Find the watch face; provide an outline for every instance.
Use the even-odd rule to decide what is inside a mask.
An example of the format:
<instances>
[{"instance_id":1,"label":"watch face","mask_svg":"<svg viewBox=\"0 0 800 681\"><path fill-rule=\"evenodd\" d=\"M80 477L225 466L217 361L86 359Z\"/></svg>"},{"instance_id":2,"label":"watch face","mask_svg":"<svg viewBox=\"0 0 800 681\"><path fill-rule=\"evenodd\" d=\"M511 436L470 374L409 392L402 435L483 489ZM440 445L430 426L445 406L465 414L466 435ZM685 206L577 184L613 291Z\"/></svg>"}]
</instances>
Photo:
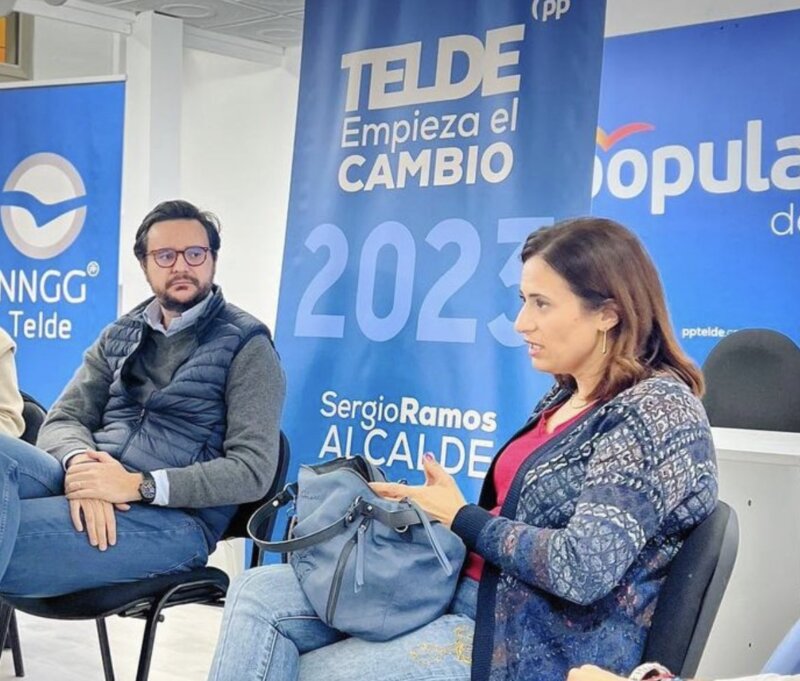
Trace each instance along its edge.
<instances>
[{"instance_id":1,"label":"watch face","mask_svg":"<svg viewBox=\"0 0 800 681\"><path fill-rule=\"evenodd\" d=\"M140 494L144 500L151 501L155 498L156 491L155 486L154 480L151 478L145 478L139 486L139 490Z\"/></svg>"}]
</instances>

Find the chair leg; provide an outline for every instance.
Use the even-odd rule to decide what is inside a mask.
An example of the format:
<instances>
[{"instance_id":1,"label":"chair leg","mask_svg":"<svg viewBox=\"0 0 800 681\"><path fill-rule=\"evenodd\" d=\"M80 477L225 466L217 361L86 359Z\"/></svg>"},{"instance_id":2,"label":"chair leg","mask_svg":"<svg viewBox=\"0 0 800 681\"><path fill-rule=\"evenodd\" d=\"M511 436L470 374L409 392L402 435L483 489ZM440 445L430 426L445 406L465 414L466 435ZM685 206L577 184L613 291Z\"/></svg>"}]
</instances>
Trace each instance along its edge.
<instances>
[{"instance_id":1,"label":"chair leg","mask_svg":"<svg viewBox=\"0 0 800 681\"><path fill-rule=\"evenodd\" d=\"M15 673L16 677L24 677L25 673L20 640L15 611L12 611L8 631L8 639L12 652Z\"/></svg>"},{"instance_id":2,"label":"chair leg","mask_svg":"<svg viewBox=\"0 0 800 681\"><path fill-rule=\"evenodd\" d=\"M0 602L0 658L6 646L11 620L14 613L14 608L4 602Z\"/></svg>"},{"instance_id":3,"label":"chair leg","mask_svg":"<svg viewBox=\"0 0 800 681\"><path fill-rule=\"evenodd\" d=\"M163 622L164 618L161 614L161 609L160 604L152 607L147 616L147 622L144 627L144 635L142 638L142 650L139 654L139 667L136 671L136 681L147 681L147 678L150 674L150 663L153 658L153 650L156 640L156 628L159 622Z\"/></svg>"},{"instance_id":4,"label":"chair leg","mask_svg":"<svg viewBox=\"0 0 800 681\"><path fill-rule=\"evenodd\" d=\"M101 617L96 619L96 623L100 648L105 679L105 681L115 681L113 666L105 618Z\"/></svg>"},{"instance_id":5,"label":"chair leg","mask_svg":"<svg viewBox=\"0 0 800 681\"><path fill-rule=\"evenodd\" d=\"M163 621L162 610L160 603L152 607L147 617L143 638L136 678L136 681L147 681L148 679L153 651L157 626L159 621Z\"/></svg>"}]
</instances>

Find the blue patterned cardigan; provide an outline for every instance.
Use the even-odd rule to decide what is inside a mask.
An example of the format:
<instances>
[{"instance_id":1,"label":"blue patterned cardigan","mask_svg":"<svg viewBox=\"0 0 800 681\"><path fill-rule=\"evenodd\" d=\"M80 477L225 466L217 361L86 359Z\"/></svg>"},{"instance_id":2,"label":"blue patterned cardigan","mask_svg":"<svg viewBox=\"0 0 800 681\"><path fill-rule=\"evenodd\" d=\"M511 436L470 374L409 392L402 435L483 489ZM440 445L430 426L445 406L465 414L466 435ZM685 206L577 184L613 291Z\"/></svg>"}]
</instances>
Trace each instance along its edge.
<instances>
[{"instance_id":1,"label":"blue patterned cardigan","mask_svg":"<svg viewBox=\"0 0 800 681\"><path fill-rule=\"evenodd\" d=\"M564 681L569 668L590 662L624 675L639 663L661 583L687 532L711 513L717 500L717 472L711 431L702 405L683 383L668 377L654 377L641 382L592 410L529 457L517 473L498 518L486 511L496 504L490 468L477 505L469 505L459 510L452 529L486 561L479 589L471 677L473 681ZM541 412L565 400L569 393L554 388L538 405L530 420L515 438L535 425Z\"/></svg>"}]
</instances>

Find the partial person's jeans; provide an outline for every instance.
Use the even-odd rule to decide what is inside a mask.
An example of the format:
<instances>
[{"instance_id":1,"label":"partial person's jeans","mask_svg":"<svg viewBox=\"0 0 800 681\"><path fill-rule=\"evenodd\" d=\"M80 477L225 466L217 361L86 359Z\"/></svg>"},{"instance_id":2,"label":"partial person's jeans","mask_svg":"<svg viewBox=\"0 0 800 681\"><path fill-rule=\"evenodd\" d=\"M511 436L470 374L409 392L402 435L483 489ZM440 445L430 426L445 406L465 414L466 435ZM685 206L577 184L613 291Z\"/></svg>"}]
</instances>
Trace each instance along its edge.
<instances>
[{"instance_id":1,"label":"partial person's jeans","mask_svg":"<svg viewBox=\"0 0 800 681\"><path fill-rule=\"evenodd\" d=\"M779 674L784 676L788 676L800 674L800 619L787 634L772 654L761 672L763 674Z\"/></svg>"},{"instance_id":2,"label":"partial person's jeans","mask_svg":"<svg viewBox=\"0 0 800 681\"><path fill-rule=\"evenodd\" d=\"M18 439L0 435L0 593L41 597L58 595L92 587L137 580L148 577L191 569L206 564L208 549L202 528L191 515L181 510L133 503L129 511L116 511L117 543L103 551L91 545L86 532L78 532L72 524L68 502L63 494L64 474L60 462L50 455Z\"/></svg>"},{"instance_id":3,"label":"partial person's jeans","mask_svg":"<svg viewBox=\"0 0 800 681\"><path fill-rule=\"evenodd\" d=\"M235 580L228 592L222 626L209 681L469 681L478 584L474 580L462 577L448 614L413 632L386 642L370 642L348 637L323 623L317 616L303 593L291 567L287 565L273 565L246 571Z\"/></svg>"}]
</instances>

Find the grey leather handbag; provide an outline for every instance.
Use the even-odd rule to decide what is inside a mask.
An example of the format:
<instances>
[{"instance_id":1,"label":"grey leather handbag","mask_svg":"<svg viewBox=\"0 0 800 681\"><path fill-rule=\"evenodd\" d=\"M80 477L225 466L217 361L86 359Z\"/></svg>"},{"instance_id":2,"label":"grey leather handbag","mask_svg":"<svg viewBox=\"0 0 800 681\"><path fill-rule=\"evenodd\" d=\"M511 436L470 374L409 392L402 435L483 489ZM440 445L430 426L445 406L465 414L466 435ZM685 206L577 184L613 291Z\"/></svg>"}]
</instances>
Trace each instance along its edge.
<instances>
[{"instance_id":1,"label":"grey leather handbag","mask_svg":"<svg viewBox=\"0 0 800 681\"><path fill-rule=\"evenodd\" d=\"M398 502L382 499L366 483L386 480L384 473L360 456L300 467L298 482L291 484L257 511L250 520L248 530L254 541L265 551L290 554L289 560L303 591L321 620L340 631L369 641L384 641L423 626L446 612L454 594L466 549L460 538L439 522L433 521L414 503L408 500ZM291 539L275 542L264 541L254 533L265 518L290 501L296 503L296 521Z\"/></svg>"}]
</instances>

